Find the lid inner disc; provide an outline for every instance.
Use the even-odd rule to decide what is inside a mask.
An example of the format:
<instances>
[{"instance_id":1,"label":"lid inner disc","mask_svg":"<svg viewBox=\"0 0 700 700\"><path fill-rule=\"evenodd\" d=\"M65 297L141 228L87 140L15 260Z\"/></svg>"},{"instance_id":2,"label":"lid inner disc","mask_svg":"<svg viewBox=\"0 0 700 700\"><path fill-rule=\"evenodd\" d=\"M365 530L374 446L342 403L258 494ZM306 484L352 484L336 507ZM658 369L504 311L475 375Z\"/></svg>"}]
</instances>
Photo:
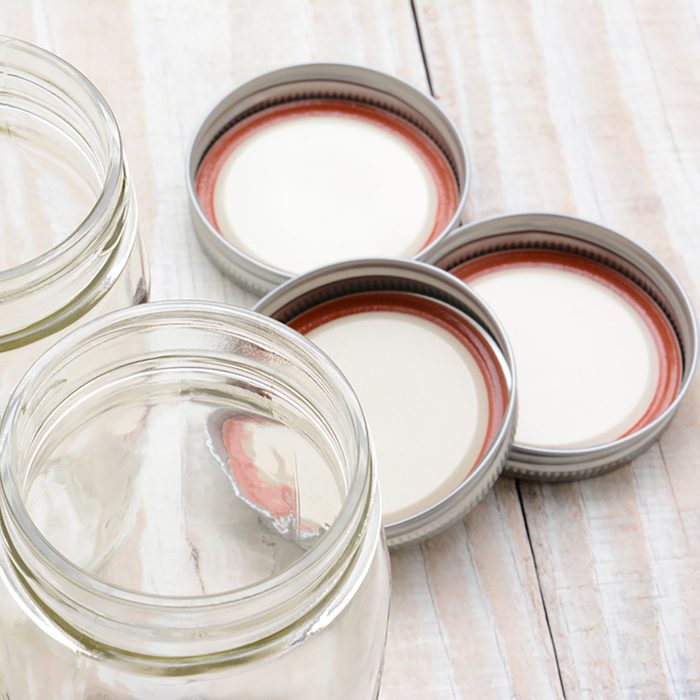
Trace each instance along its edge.
<instances>
[{"instance_id":1,"label":"lid inner disc","mask_svg":"<svg viewBox=\"0 0 700 700\"><path fill-rule=\"evenodd\" d=\"M325 98L300 100L265 109L249 117L225 132L205 155L197 175L196 190L204 212L223 237L248 256L277 269L297 273L343 259L367 256L411 257L443 231L457 208L458 186L445 156L425 133L402 118L380 108L347 100Z\"/></svg>"},{"instance_id":2,"label":"lid inner disc","mask_svg":"<svg viewBox=\"0 0 700 700\"><path fill-rule=\"evenodd\" d=\"M340 367L357 393L367 418L377 453L385 525L401 522L423 512L451 493L464 481L486 452L502 422L507 398L507 391L501 369L491 347L470 320L458 311L436 300L408 293L394 292L369 292L355 294L326 302L298 316L290 324L322 348Z\"/></svg>"},{"instance_id":3,"label":"lid inner disc","mask_svg":"<svg viewBox=\"0 0 700 700\"><path fill-rule=\"evenodd\" d=\"M680 382L682 360L678 342L668 319L652 298L631 280L607 265L572 253L549 250L512 250L482 255L451 270L483 297L502 321L512 343L518 372L519 414L516 441L525 446L549 448L578 448L608 443L636 431L656 418L675 398Z\"/></svg>"}]
</instances>

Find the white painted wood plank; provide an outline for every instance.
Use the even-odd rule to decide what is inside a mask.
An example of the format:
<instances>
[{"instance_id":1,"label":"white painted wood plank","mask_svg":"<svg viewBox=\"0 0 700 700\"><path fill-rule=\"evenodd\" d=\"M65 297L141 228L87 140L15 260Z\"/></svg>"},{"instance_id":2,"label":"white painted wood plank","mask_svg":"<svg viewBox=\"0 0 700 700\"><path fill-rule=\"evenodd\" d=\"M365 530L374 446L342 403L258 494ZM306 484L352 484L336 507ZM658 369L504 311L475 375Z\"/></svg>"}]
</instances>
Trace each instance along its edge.
<instances>
[{"instance_id":1,"label":"white painted wood plank","mask_svg":"<svg viewBox=\"0 0 700 700\"><path fill-rule=\"evenodd\" d=\"M398 549L392 556L394 587L392 594L392 617L382 698L419 698L427 700L454 698L549 698L561 695L547 626L542 612L538 581L533 567L517 494L512 481L504 479L464 521L422 544Z\"/></svg>"},{"instance_id":2,"label":"white painted wood plank","mask_svg":"<svg viewBox=\"0 0 700 700\"><path fill-rule=\"evenodd\" d=\"M700 290L699 218L700 146L697 125L700 114L700 42L698 2L645 0L603 1L458 2L419 3L419 14L435 89L457 118L472 149L476 174L470 215L474 217L505 211L557 208L604 222L651 248L672 266L696 301ZM696 386L661 443L626 468L608 476L574 485L523 485L526 513L565 687L568 697L694 698L700 696L700 642L698 619L700 604L700 396Z\"/></svg>"}]
</instances>

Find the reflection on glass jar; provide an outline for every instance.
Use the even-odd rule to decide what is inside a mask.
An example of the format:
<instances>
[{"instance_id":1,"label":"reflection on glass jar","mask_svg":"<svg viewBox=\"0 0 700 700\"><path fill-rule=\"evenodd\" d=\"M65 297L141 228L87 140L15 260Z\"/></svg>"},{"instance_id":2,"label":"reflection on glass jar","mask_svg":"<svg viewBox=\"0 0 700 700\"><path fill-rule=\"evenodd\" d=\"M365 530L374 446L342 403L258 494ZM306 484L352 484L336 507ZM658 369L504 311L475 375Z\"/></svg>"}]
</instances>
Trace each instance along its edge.
<instances>
[{"instance_id":1,"label":"reflection on glass jar","mask_svg":"<svg viewBox=\"0 0 700 700\"><path fill-rule=\"evenodd\" d=\"M151 304L116 312L78 328L50 350L29 370L10 401L0 432L2 534L0 620L0 695L30 700L92 698L291 700L366 700L377 696L387 627L389 572L369 437L358 402L341 374L314 345L283 325L259 315L214 304L182 302Z\"/></svg>"},{"instance_id":2,"label":"reflection on glass jar","mask_svg":"<svg viewBox=\"0 0 700 700\"><path fill-rule=\"evenodd\" d=\"M145 301L148 288L144 257L137 234L135 197L128 179L118 128L111 111L98 91L83 75L57 57L30 44L0 36L0 414L13 387L32 362L66 330L75 323L111 310Z\"/></svg>"}]
</instances>

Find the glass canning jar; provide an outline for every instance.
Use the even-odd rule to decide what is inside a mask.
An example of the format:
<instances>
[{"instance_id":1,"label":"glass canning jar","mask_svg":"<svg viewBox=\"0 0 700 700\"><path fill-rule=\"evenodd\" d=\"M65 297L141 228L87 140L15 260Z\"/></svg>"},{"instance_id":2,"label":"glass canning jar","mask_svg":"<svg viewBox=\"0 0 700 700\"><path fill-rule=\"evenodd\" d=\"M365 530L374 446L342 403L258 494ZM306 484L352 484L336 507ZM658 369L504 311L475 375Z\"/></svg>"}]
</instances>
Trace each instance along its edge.
<instances>
[{"instance_id":1,"label":"glass canning jar","mask_svg":"<svg viewBox=\"0 0 700 700\"><path fill-rule=\"evenodd\" d=\"M84 76L61 59L33 45L0 36L0 415L13 387L28 367L61 333L78 321L145 300L148 288L144 254L137 234L135 198L128 178L119 131L113 115L103 97Z\"/></svg>"},{"instance_id":2,"label":"glass canning jar","mask_svg":"<svg viewBox=\"0 0 700 700\"><path fill-rule=\"evenodd\" d=\"M386 636L389 596L389 562L383 534L372 451L365 422L356 397L335 365L315 346L284 325L255 313L204 302L165 302L121 310L80 326L47 351L22 379L9 402L0 431L0 576L0 696L18 700L75 699L366 700L377 696Z\"/></svg>"}]
</instances>

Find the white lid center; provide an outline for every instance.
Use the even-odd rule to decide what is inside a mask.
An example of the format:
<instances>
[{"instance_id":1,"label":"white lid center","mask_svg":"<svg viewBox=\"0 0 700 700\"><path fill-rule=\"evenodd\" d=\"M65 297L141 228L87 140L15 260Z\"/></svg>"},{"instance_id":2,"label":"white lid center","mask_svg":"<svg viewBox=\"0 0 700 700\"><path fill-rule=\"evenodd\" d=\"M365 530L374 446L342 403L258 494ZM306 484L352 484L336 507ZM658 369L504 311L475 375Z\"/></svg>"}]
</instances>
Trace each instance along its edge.
<instances>
[{"instance_id":1,"label":"white lid center","mask_svg":"<svg viewBox=\"0 0 700 700\"><path fill-rule=\"evenodd\" d=\"M250 256L276 268L297 273L342 259L364 256L393 256L410 257L419 251L430 236L436 220L438 193L431 172L416 148L388 127L348 115L319 115L309 114L275 121L255 131L232 150L217 179L214 192L214 211L221 234Z\"/></svg>"},{"instance_id":2,"label":"white lid center","mask_svg":"<svg viewBox=\"0 0 700 700\"><path fill-rule=\"evenodd\" d=\"M431 321L411 314L391 311L368 311L345 316L328 322L307 333L309 338L327 352L345 374L356 392L366 416L376 447L385 525L416 515L453 491L467 476L479 456L488 431L489 401L485 381L479 366L470 352L454 335Z\"/></svg>"},{"instance_id":3,"label":"white lid center","mask_svg":"<svg viewBox=\"0 0 700 700\"><path fill-rule=\"evenodd\" d=\"M519 413L516 441L525 445L549 448L570 448L595 445L618 439L642 418L653 399L659 382L659 355L651 332L638 311L622 295L603 283L583 274L556 267L522 265L485 273L468 282L488 303L503 323L513 346L518 377Z\"/></svg>"}]
</instances>

